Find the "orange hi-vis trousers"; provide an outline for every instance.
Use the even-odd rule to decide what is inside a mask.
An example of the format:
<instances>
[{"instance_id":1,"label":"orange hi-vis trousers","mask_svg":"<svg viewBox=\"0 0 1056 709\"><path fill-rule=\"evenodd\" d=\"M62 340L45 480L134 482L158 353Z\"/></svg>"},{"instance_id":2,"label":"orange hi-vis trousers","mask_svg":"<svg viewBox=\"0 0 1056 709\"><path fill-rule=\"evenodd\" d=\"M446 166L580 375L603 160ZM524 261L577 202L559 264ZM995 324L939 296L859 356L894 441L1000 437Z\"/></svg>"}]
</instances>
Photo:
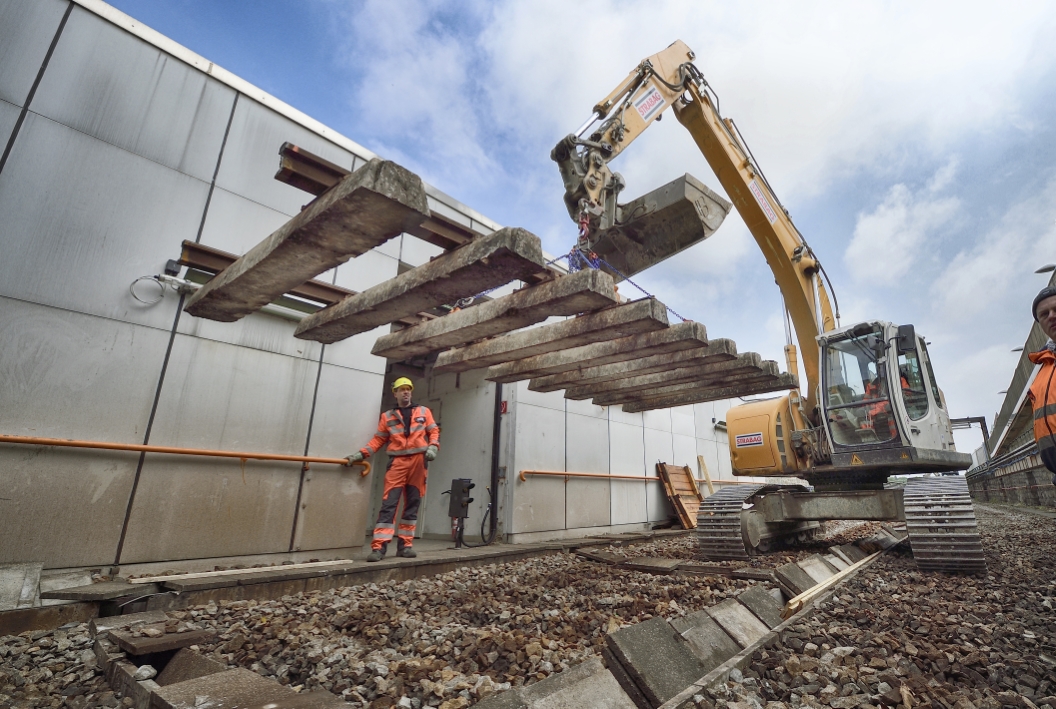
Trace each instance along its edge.
<instances>
[{"instance_id":1,"label":"orange hi-vis trousers","mask_svg":"<svg viewBox=\"0 0 1056 709\"><path fill-rule=\"evenodd\" d=\"M424 452L408 455L401 455L390 458L389 466L385 474L383 498L377 521L375 526L371 545L372 549L377 550L385 548L395 534L398 538L398 548L412 547L420 503L426 492L427 471ZM404 499L404 509L398 525L398 533L395 524L395 515L402 495Z\"/></svg>"}]
</instances>

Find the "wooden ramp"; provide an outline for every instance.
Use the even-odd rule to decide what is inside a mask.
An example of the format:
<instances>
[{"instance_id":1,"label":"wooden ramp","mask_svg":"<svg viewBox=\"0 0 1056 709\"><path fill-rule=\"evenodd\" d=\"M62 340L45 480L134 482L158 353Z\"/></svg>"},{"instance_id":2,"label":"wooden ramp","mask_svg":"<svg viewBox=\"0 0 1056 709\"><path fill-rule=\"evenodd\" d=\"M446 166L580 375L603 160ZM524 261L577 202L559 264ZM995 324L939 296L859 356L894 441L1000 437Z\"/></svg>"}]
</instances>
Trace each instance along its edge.
<instances>
[{"instance_id":1,"label":"wooden ramp","mask_svg":"<svg viewBox=\"0 0 1056 709\"><path fill-rule=\"evenodd\" d=\"M694 529L697 525L697 513L703 498L690 467L686 466L677 466L658 462L656 466L658 476L663 482L665 491L682 524L685 529Z\"/></svg>"}]
</instances>

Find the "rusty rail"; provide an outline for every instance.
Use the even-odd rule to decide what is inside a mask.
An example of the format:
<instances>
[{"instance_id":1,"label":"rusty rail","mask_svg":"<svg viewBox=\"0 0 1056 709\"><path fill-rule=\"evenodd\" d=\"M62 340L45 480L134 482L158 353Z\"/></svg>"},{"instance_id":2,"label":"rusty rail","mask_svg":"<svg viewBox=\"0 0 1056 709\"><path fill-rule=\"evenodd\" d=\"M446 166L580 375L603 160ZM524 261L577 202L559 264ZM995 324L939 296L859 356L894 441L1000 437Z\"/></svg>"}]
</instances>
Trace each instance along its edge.
<instances>
[{"instance_id":1,"label":"rusty rail","mask_svg":"<svg viewBox=\"0 0 1056 709\"><path fill-rule=\"evenodd\" d=\"M652 482L660 482L662 478L639 476L595 473L531 470L521 470L518 475L520 480L526 482L527 476L531 475L536 476L594 478L626 480ZM730 480L712 480L715 485L758 485L759 483L754 482ZM703 480L694 479L698 482L703 482Z\"/></svg>"},{"instance_id":2,"label":"rusty rail","mask_svg":"<svg viewBox=\"0 0 1056 709\"><path fill-rule=\"evenodd\" d=\"M594 473L565 472L559 471L523 470L519 474L520 481L526 481L526 476L530 475L541 476L553 476L574 477L593 478L616 479L636 480L640 482L645 481L660 482L660 477L652 477Z\"/></svg>"},{"instance_id":3,"label":"rusty rail","mask_svg":"<svg viewBox=\"0 0 1056 709\"><path fill-rule=\"evenodd\" d=\"M243 461L250 460L269 460L293 462L329 464L348 466L347 460L343 458L333 458L276 454L201 449L94 441L7 435L0 434L0 443L84 448L169 454L232 458L237 458ZM372 467L367 460L352 464L365 468L360 476L368 476Z\"/></svg>"}]
</instances>

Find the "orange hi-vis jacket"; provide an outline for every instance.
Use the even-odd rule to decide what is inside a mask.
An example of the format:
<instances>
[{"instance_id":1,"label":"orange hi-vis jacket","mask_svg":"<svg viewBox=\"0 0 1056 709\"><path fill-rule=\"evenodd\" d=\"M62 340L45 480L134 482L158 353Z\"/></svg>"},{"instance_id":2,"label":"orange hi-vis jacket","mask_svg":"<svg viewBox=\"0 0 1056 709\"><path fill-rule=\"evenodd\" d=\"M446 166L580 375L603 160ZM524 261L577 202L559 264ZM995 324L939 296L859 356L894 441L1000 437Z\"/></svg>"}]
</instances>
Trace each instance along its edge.
<instances>
[{"instance_id":1,"label":"orange hi-vis jacket","mask_svg":"<svg viewBox=\"0 0 1056 709\"><path fill-rule=\"evenodd\" d=\"M1030 353L1029 358L1033 363L1042 365L1029 390L1028 395L1032 404L1034 420L1034 435L1038 445L1038 451L1046 467L1056 473L1056 376L1056 353L1047 348L1038 352Z\"/></svg>"},{"instance_id":2,"label":"orange hi-vis jacket","mask_svg":"<svg viewBox=\"0 0 1056 709\"><path fill-rule=\"evenodd\" d=\"M439 447L439 429L429 408L418 405L412 405L410 415L410 431L404 431L404 423L397 407L383 413L380 418L377 431L374 436L360 452L366 457L371 456L388 443L388 456L406 456L425 452L430 445Z\"/></svg>"}]
</instances>

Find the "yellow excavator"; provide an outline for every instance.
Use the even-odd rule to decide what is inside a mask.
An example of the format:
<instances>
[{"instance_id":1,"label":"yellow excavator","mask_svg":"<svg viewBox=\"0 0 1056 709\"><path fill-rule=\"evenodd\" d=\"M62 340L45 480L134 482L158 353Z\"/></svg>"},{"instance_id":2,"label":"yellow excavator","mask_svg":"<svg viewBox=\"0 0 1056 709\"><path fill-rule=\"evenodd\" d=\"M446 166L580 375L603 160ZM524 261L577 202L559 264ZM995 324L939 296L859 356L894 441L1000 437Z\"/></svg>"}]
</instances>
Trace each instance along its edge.
<instances>
[{"instance_id":1,"label":"yellow excavator","mask_svg":"<svg viewBox=\"0 0 1056 709\"><path fill-rule=\"evenodd\" d=\"M810 486L735 485L722 488L701 505L697 543L706 559L743 559L782 540L804 538L824 520L845 519L905 521L915 560L923 570L978 573L986 568L966 481L955 472L969 467L972 458L955 450L950 422L925 343L913 327L876 320L840 327L822 266L777 197L733 121L720 115L718 97L694 63L694 52L679 40L641 62L594 110L582 127L559 142L550 155L559 166L569 215L580 227L579 249L604 254L621 250L636 222L650 219L648 200L617 203L625 182L608 164L670 108L697 145L758 244L777 281L798 345L785 345L788 372L799 378L799 352L807 386L780 397L753 401L729 409L726 420L735 476L801 478ZM666 234L665 257L693 241ZM909 478L904 488L884 488L890 475L933 474Z\"/></svg>"}]
</instances>

